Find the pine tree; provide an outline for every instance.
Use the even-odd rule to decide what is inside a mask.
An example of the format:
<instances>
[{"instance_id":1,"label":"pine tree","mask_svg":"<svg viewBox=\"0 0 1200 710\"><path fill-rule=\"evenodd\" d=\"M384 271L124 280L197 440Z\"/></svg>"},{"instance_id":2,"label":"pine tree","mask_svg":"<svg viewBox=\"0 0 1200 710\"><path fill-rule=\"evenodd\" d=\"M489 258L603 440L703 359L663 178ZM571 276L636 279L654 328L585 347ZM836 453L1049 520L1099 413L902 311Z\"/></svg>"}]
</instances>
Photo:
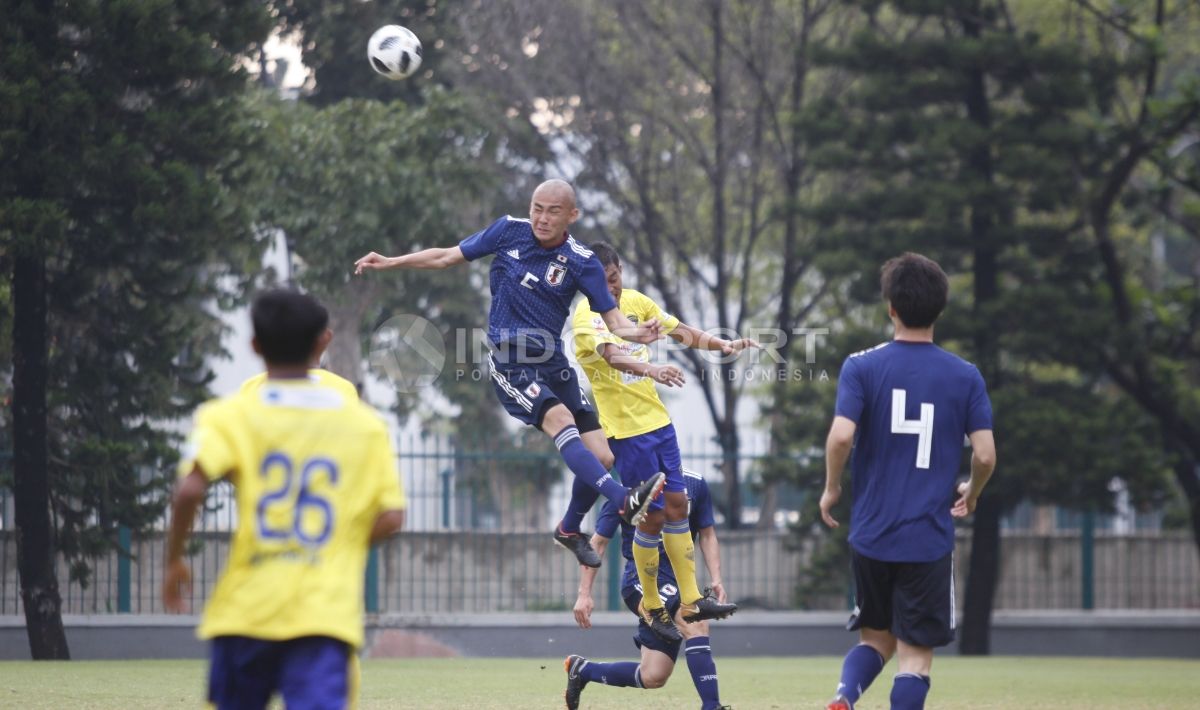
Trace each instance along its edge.
<instances>
[{"instance_id":1,"label":"pine tree","mask_svg":"<svg viewBox=\"0 0 1200 710\"><path fill-rule=\"evenodd\" d=\"M247 138L240 128L235 100L247 83L237 59L268 34L271 23L262 3L205 1L180 4L162 0L63 1L27 0L5 3L0 22L0 134L0 231L6 263L12 270L12 436L21 590L33 658L67 658L53 556L61 550L71 562L74 575L86 579L88 556L116 547L118 527L142 529L161 514L165 487L175 455L163 423L189 412L207 393L206 357L219 353L220 325L210 313L221 293L217 283L254 245L235 191Z\"/></svg>"}]
</instances>

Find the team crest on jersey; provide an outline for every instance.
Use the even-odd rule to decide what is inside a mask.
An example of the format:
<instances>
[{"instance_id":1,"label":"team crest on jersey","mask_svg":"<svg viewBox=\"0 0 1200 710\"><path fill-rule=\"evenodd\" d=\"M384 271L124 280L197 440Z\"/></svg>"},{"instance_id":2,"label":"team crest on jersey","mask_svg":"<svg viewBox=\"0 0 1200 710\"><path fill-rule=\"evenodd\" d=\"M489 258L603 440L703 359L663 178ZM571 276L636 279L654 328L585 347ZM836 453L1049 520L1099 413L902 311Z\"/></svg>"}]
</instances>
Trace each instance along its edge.
<instances>
[{"instance_id":1,"label":"team crest on jersey","mask_svg":"<svg viewBox=\"0 0 1200 710\"><path fill-rule=\"evenodd\" d=\"M548 266L545 278L547 283L552 286L556 286L562 283L566 274L566 267L556 263L552 263Z\"/></svg>"},{"instance_id":2,"label":"team crest on jersey","mask_svg":"<svg viewBox=\"0 0 1200 710\"><path fill-rule=\"evenodd\" d=\"M534 382L524 389L524 393L530 397L536 398L540 393L540 387L538 383Z\"/></svg>"},{"instance_id":3,"label":"team crest on jersey","mask_svg":"<svg viewBox=\"0 0 1200 710\"><path fill-rule=\"evenodd\" d=\"M602 317L598 316L594 316L592 319L592 325L594 329L598 332L604 332L606 329L606 327Z\"/></svg>"}]
</instances>

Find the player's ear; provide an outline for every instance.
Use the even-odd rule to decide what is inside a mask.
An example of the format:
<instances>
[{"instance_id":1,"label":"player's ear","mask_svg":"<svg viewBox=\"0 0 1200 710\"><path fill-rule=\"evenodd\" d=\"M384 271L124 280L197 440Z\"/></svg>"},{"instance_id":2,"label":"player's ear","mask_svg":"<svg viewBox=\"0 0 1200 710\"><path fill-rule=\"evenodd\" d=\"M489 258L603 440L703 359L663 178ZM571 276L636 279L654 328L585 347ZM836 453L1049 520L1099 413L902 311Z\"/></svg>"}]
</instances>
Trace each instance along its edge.
<instances>
[{"instance_id":1,"label":"player's ear","mask_svg":"<svg viewBox=\"0 0 1200 710\"><path fill-rule=\"evenodd\" d=\"M251 344L254 351L257 355L262 356L262 350L258 341L256 337L252 337Z\"/></svg>"},{"instance_id":2,"label":"player's ear","mask_svg":"<svg viewBox=\"0 0 1200 710\"><path fill-rule=\"evenodd\" d=\"M572 224L578 219L579 215L579 211L577 207L572 207L568 217L568 224Z\"/></svg>"},{"instance_id":3,"label":"player's ear","mask_svg":"<svg viewBox=\"0 0 1200 710\"><path fill-rule=\"evenodd\" d=\"M334 334L331 329L326 328L322 334L318 338L314 346L314 349L310 361L314 363L319 363L320 359L330 343Z\"/></svg>"}]
</instances>

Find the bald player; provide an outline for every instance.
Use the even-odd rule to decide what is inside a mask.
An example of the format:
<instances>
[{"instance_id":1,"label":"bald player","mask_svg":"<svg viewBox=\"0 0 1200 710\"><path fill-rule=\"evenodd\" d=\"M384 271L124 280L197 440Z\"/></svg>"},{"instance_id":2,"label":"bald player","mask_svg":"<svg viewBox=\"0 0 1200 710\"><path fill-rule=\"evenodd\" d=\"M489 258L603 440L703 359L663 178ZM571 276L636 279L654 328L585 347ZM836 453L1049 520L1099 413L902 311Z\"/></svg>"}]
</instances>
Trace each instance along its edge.
<instances>
[{"instance_id":1,"label":"bald player","mask_svg":"<svg viewBox=\"0 0 1200 710\"><path fill-rule=\"evenodd\" d=\"M492 255L489 279L491 302L488 324L489 369L495 394L508 413L523 423L538 428L552 438L575 478L573 488L592 487L616 504L621 519L635 526L644 519L651 501L660 494L666 479L661 473L628 490L607 471L613 459L597 415L580 388L578 376L569 363L561 336L574 297L581 292L615 335L635 343L651 343L661 336L656 320L635 324L622 314L607 287L604 267L593 253L570 235L569 228L580 216L572 186L554 178L539 185L532 194L528 219L505 216L452 247L435 247L400 256L388 257L372 252L355 262L355 273L396 269L443 269ZM598 568L602 561L580 529L583 515L570 510L554 531L554 539L575 554L581 564Z\"/></svg>"}]
</instances>

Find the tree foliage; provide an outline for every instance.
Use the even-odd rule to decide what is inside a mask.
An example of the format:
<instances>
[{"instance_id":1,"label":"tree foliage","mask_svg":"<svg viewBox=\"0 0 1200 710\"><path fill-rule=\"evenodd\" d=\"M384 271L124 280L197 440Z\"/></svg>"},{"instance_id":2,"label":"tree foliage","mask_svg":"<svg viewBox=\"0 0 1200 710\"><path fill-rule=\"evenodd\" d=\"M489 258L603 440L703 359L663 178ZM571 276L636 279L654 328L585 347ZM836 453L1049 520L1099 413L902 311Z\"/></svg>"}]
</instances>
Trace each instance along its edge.
<instances>
[{"instance_id":1,"label":"tree foliage","mask_svg":"<svg viewBox=\"0 0 1200 710\"><path fill-rule=\"evenodd\" d=\"M28 619L35 657L64 655L67 648L35 637L58 616L52 566L33 565L32 559L62 551L72 563L73 574L86 580L88 556L116 545L118 526L142 529L163 511L163 473L174 463L173 436L163 423L189 412L206 394L206 357L218 354L220 326L211 311L220 295L219 278L236 272L255 241L234 192L243 169L247 136L239 130L236 96L246 84L237 59L269 33L269 18L259 2L69 2L6 2L0 33L0 155L0 227L6 264L14 270L14 327L29 337L14 338L13 413L22 423L13 431L17 506L26 516L22 531L22 584L27 616L44 602L49 615ZM39 510L53 513L55 534L41 524Z\"/></svg>"}]
</instances>

